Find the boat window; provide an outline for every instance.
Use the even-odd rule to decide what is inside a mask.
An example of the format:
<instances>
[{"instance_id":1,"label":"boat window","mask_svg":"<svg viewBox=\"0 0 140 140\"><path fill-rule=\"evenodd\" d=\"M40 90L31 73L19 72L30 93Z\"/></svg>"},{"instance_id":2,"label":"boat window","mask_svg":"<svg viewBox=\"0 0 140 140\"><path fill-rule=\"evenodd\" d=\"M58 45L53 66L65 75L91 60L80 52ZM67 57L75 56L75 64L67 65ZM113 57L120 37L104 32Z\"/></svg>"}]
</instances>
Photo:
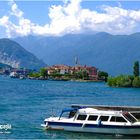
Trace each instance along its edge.
<instances>
[{"instance_id":1,"label":"boat window","mask_svg":"<svg viewBox=\"0 0 140 140\"><path fill-rule=\"evenodd\" d=\"M137 113L130 113L138 120L140 120L140 113L139 112Z\"/></svg>"},{"instance_id":2,"label":"boat window","mask_svg":"<svg viewBox=\"0 0 140 140\"><path fill-rule=\"evenodd\" d=\"M69 113L69 118L71 118L75 116L76 112L76 110L72 111Z\"/></svg>"},{"instance_id":3,"label":"boat window","mask_svg":"<svg viewBox=\"0 0 140 140\"><path fill-rule=\"evenodd\" d=\"M96 121L98 117L99 116L91 115L90 115L88 119L90 121Z\"/></svg>"},{"instance_id":4,"label":"boat window","mask_svg":"<svg viewBox=\"0 0 140 140\"><path fill-rule=\"evenodd\" d=\"M85 120L87 116L88 115L78 115L77 120Z\"/></svg>"},{"instance_id":5,"label":"boat window","mask_svg":"<svg viewBox=\"0 0 140 140\"><path fill-rule=\"evenodd\" d=\"M117 117L113 116L112 118L111 116L110 122L128 122L122 117Z\"/></svg>"},{"instance_id":6,"label":"boat window","mask_svg":"<svg viewBox=\"0 0 140 140\"><path fill-rule=\"evenodd\" d=\"M108 121L109 116L100 116L99 120L104 121Z\"/></svg>"},{"instance_id":7,"label":"boat window","mask_svg":"<svg viewBox=\"0 0 140 140\"><path fill-rule=\"evenodd\" d=\"M133 123L137 121L136 119L127 112L123 113L123 116L128 120Z\"/></svg>"}]
</instances>

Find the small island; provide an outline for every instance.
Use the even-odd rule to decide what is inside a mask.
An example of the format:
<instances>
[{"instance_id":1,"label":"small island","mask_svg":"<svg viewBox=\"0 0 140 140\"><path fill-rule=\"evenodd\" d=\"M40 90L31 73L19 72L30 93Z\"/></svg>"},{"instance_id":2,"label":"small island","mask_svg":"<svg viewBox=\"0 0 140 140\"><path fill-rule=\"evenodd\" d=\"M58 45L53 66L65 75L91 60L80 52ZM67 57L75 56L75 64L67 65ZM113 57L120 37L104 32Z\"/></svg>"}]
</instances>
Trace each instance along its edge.
<instances>
[{"instance_id":1,"label":"small island","mask_svg":"<svg viewBox=\"0 0 140 140\"><path fill-rule=\"evenodd\" d=\"M108 73L103 71L101 71L97 68L93 66L89 66L85 65L83 66L78 64L74 66L70 66L62 64L60 64L49 66L44 67L37 70L33 69L21 68L14 68L8 65L2 64L0 66L0 75L7 75L11 77L12 78L26 79L37 80L43 80L60 81L70 81L87 82L100 82L104 81L106 82L108 77Z\"/></svg>"},{"instance_id":2,"label":"small island","mask_svg":"<svg viewBox=\"0 0 140 140\"><path fill-rule=\"evenodd\" d=\"M82 65L70 66L64 65L60 64L62 65L54 65L49 67L41 68L39 72L35 72L31 73L28 75L29 79L33 79L46 80L65 81L75 81L88 82L92 82L107 81L108 75L108 73L103 71L99 71L96 67L90 66L80 66Z\"/></svg>"},{"instance_id":3,"label":"small island","mask_svg":"<svg viewBox=\"0 0 140 140\"><path fill-rule=\"evenodd\" d=\"M137 61L134 63L133 70L133 75L122 75L114 77L109 77L107 81L107 84L112 87L129 87L140 88L140 84L139 69L139 61Z\"/></svg>"}]
</instances>

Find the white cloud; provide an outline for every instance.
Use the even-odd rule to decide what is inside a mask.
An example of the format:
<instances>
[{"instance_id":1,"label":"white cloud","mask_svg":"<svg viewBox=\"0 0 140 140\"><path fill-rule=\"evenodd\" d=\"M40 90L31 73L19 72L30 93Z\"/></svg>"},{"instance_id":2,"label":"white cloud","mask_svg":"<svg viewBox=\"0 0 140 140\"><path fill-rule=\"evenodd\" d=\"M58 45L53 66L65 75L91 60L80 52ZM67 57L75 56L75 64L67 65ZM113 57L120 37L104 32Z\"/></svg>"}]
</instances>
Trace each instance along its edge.
<instances>
[{"instance_id":1,"label":"white cloud","mask_svg":"<svg viewBox=\"0 0 140 140\"><path fill-rule=\"evenodd\" d=\"M20 10L19 10L17 5L16 4L15 2L13 5L12 3L11 10L12 10L11 15L14 15L18 17L22 17L23 16L23 12Z\"/></svg>"},{"instance_id":2,"label":"white cloud","mask_svg":"<svg viewBox=\"0 0 140 140\"><path fill-rule=\"evenodd\" d=\"M9 17L7 16L2 16L4 17L0 18L0 25L2 26L6 25L9 21Z\"/></svg>"},{"instance_id":3,"label":"white cloud","mask_svg":"<svg viewBox=\"0 0 140 140\"><path fill-rule=\"evenodd\" d=\"M21 36L25 36L30 34L39 35L63 35L69 33L78 33L87 31L91 31L102 32L102 31L107 32L114 34L127 34L135 32L136 30L140 25L140 10L131 10L123 9L121 5L119 3L119 7L103 6L101 6L101 11L103 12L98 12L94 10L85 9L81 7L80 2L81 4L81 0L64 0L64 4L55 6L56 5L52 5L49 10L50 24L46 23L46 24L42 26L36 23L33 23L30 19L26 19L24 16L24 12L19 9L17 4L12 0L11 0L10 4L11 8L10 14L8 15L4 15L4 16L0 18L0 26L2 26L6 28L7 36L10 37ZM13 16L17 18L18 22L18 24L13 23L10 19Z\"/></svg>"}]
</instances>

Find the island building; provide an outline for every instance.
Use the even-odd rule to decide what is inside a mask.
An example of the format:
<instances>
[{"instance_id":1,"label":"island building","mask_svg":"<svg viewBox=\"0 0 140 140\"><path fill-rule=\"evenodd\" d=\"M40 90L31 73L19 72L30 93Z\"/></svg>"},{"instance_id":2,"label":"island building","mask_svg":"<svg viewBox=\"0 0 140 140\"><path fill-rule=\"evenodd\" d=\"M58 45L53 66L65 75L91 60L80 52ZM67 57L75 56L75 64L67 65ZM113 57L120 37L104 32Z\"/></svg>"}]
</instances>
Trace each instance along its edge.
<instances>
[{"instance_id":1,"label":"island building","mask_svg":"<svg viewBox=\"0 0 140 140\"><path fill-rule=\"evenodd\" d=\"M92 80L97 80L98 78L98 69L96 67L90 66L85 66L87 65L84 66L78 65L71 67L73 66L69 66L60 64L61 65L54 65L47 68L48 74L49 75L55 72L56 72L63 75L64 74L72 74L76 72L82 71L83 70L87 72L89 76L89 79Z\"/></svg>"}]
</instances>

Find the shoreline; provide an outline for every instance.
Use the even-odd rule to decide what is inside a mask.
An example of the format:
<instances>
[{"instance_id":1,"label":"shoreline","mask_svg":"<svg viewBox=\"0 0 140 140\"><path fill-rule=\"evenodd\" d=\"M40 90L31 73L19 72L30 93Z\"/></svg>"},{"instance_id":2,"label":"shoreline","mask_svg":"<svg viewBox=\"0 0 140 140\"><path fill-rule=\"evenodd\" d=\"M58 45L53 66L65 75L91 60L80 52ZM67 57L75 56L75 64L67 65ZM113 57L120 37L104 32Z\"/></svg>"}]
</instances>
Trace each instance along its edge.
<instances>
[{"instance_id":1,"label":"shoreline","mask_svg":"<svg viewBox=\"0 0 140 140\"><path fill-rule=\"evenodd\" d=\"M14 79L27 80L25 79L34 80L40 80L53 81L65 81L78 82L106 82L103 80L90 80L76 79L55 79L41 78L28 77L21 79L23 78L15 77L11 77L9 78Z\"/></svg>"}]
</instances>

